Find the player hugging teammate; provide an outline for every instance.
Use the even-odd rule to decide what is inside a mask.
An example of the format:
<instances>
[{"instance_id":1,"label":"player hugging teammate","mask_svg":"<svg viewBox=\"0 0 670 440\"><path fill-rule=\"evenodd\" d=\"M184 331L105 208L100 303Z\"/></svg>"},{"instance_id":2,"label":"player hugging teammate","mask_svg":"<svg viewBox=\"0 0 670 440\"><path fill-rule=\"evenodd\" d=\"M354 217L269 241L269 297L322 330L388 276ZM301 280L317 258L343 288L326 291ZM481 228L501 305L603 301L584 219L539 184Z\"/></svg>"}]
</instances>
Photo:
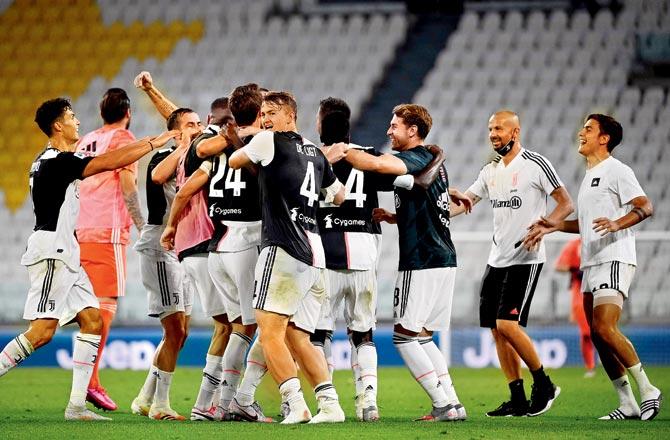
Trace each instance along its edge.
<instances>
[{"instance_id":1,"label":"player hugging teammate","mask_svg":"<svg viewBox=\"0 0 670 440\"><path fill-rule=\"evenodd\" d=\"M560 391L545 372L530 337L524 331L538 277L545 259L542 237L556 230L581 233L585 312L597 350L619 396L621 405L602 419L652 419L660 412L661 392L649 382L632 345L616 327L635 269L634 237L628 228L652 215L652 207L631 170L608 154L621 141L621 126L607 115L590 115L581 131L579 152L587 158L587 173L577 200L578 220L564 220L573 210L572 201L548 159L521 146L519 117L510 110L497 111L489 121L489 137L496 156L464 194L451 187L442 149L424 142L433 122L427 109L414 103L395 106L387 133L396 154L385 154L351 143L349 105L337 98L322 99L316 121L320 145L298 134L298 104L290 92L268 92L253 83L238 87L227 97L214 100L204 130L195 111L177 107L156 88L148 71L134 79L166 120L168 131L156 137L126 142L98 155L75 153L79 124L68 101L60 98L43 103L35 120L50 140L29 171L36 224L21 262L28 268L31 284L24 313L31 326L5 346L0 357L0 377L51 340L57 326L75 322L81 327L74 344L72 389L65 415L66 420L110 420L85 409L86 398L111 411L115 405L95 380L89 385L111 318L104 315L116 302L96 299L89 279L106 275L81 270L80 247L74 233L79 208L78 181L117 168L130 189L124 203L130 208L122 224L126 232L133 219L142 234L135 247L140 254L142 280L148 295L148 315L159 318L165 332L143 386L131 405L132 413L158 420L186 420L170 407L169 391L178 356L187 337L193 296L215 326L190 420L272 422L255 399L255 391L268 370L282 395L282 424L343 422L345 418L332 378L331 339L341 302L352 351L351 366L356 388L356 418L367 423L379 420L376 348L374 342L378 263L382 220L398 225L400 255L394 296L394 343L406 366L430 399L432 410L418 421L465 421L467 414L456 393L445 358L433 340L433 332L449 330L457 261L449 227L452 216L469 212L483 197L491 200L495 232L481 291L480 322L491 330L512 397L487 416L537 416L549 410ZM138 158L176 139L152 157L147 170L147 203L149 214L146 224L136 208L132 172ZM307 406L297 373L298 366L313 389L317 402L316 415ZM378 208L377 191L394 191L396 213ZM131 115L128 107L106 123L116 124L109 133L123 133ZM524 360L534 379L530 400L526 398L519 361ZM638 406L625 372L636 378L642 401ZM546 215L547 194L556 199L556 208ZM125 103L119 88L109 90ZM96 135L109 141L106 128ZM126 243L118 236L111 244Z\"/></svg>"}]
</instances>

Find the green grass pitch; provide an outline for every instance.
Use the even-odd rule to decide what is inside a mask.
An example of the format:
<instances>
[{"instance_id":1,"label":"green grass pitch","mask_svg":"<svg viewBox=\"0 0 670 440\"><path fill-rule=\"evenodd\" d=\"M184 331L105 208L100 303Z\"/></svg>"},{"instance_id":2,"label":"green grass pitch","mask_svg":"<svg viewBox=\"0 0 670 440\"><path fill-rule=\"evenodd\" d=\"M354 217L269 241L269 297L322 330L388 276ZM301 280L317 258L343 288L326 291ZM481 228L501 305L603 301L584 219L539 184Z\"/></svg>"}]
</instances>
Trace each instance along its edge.
<instances>
[{"instance_id":1,"label":"green grass pitch","mask_svg":"<svg viewBox=\"0 0 670 440\"><path fill-rule=\"evenodd\" d=\"M501 371L492 369L453 368L452 375L459 395L468 412L469 418L466 422L446 423L415 422L411 420L428 412L431 404L419 386L404 368L381 368L379 375L379 403L382 420L376 423L364 424L355 420L353 404L353 385L349 371L338 371L335 375L335 383L348 420L344 424L287 426L236 422L219 423L154 421L130 414L130 403L143 383L145 372L103 370L102 381L121 408L112 414L113 422L64 422L63 413L69 393L71 372L57 369L19 368L0 379L0 438L43 439L51 438L64 439L179 439L220 438L244 440L258 438L269 440L282 439L378 438L382 439L395 438L406 440L433 438L457 439L508 438L519 440L563 438L658 439L670 438L670 403L666 403L658 417L651 422L633 421L606 422L595 420L616 407L618 400L601 368L595 378L584 380L582 368L565 368L548 372L563 391L548 414L534 418L514 418L494 419L485 417L485 411L494 408L508 396ZM197 369L178 369L174 377L171 395L173 408L188 416L199 385L201 372ZM273 416L278 412L279 400L275 384L266 376L257 395L267 415ZM647 371L652 381L666 393L670 391L670 367L648 367ZM315 408L313 395L304 382L303 388L311 408ZM526 371L526 383L531 382Z\"/></svg>"}]
</instances>

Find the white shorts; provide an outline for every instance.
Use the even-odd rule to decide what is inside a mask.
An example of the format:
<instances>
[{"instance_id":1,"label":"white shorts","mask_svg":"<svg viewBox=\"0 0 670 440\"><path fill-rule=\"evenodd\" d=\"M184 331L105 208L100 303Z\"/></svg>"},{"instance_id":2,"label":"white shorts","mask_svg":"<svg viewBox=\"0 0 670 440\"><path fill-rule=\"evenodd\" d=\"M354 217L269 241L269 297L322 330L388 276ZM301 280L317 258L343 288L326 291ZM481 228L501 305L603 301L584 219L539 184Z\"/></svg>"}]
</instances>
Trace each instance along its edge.
<instances>
[{"instance_id":1,"label":"white shorts","mask_svg":"<svg viewBox=\"0 0 670 440\"><path fill-rule=\"evenodd\" d=\"M394 294L394 324L400 324L403 328L415 332L419 332L424 328L429 331L449 330L452 307L452 302L456 271L456 267L446 267L407 271L399 271Z\"/></svg>"},{"instance_id":2,"label":"white shorts","mask_svg":"<svg viewBox=\"0 0 670 440\"><path fill-rule=\"evenodd\" d=\"M313 332L319 318L322 304L327 300L323 270L306 264L294 258L277 246L270 246L262 249L257 262L255 273L254 308L284 315L291 317L302 307L301 313L298 317L298 322L293 321L302 329Z\"/></svg>"},{"instance_id":3,"label":"white shorts","mask_svg":"<svg viewBox=\"0 0 670 440\"><path fill-rule=\"evenodd\" d=\"M344 298L344 317L348 329L359 332L365 332L375 328L376 318L375 319L377 300L377 282L375 270L360 271L350 270L326 270L327 276L327 287L329 298L328 303L324 305L317 327L319 329L334 331L335 327L336 315L339 310L341 302Z\"/></svg>"},{"instance_id":4,"label":"white shorts","mask_svg":"<svg viewBox=\"0 0 670 440\"><path fill-rule=\"evenodd\" d=\"M223 295L228 318L231 322L240 317L243 325L256 324L255 314L252 304L254 289L254 274L259 252L256 246L254 247L238 252L210 252L208 259L209 274L218 292Z\"/></svg>"},{"instance_id":5,"label":"white shorts","mask_svg":"<svg viewBox=\"0 0 670 440\"><path fill-rule=\"evenodd\" d=\"M209 274L208 263L208 254L202 254L189 255L183 259L181 263L185 271L186 277L196 291L200 299L202 309L206 316L212 317L226 314L226 310L223 295L216 289L212 280Z\"/></svg>"},{"instance_id":6,"label":"white shorts","mask_svg":"<svg viewBox=\"0 0 670 440\"><path fill-rule=\"evenodd\" d=\"M147 292L148 316L162 318L177 312L183 312L187 315L191 314L193 299L193 290L190 284L186 279L183 268L174 254L152 249L146 249L139 252L140 272L143 284Z\"/></svg>"},{"instance_id":7,"label":"white shorts","mask_svg":"<svg viewBox=\"0 0 670 440\"><path fill-rule=\"evenodd\" d=\"M632 265L616 261L612 261L592 266L586 267L583 272L582 285L582 291L594 293L594 299L598 290L611 289L621 292L625 299L627 298L629 289L632 282L636 267Z\"/></svg>"},{"instance_id":8,"label":"white shorts","mask_svg":"<svg viewBox=\"0 0 670 440\"><path fill-rule=\"evenodd\" d=\"M23 318L30 321L38 319L57 319L61 326L68 324L73 321L79 312L89 307L99 309L99 303L87 274L81 266L78 271L74 271L66 265L63 261L55 259L45 259L27 267L30 279L30 286L24 309Z\"/></svg>"}]
</instances>

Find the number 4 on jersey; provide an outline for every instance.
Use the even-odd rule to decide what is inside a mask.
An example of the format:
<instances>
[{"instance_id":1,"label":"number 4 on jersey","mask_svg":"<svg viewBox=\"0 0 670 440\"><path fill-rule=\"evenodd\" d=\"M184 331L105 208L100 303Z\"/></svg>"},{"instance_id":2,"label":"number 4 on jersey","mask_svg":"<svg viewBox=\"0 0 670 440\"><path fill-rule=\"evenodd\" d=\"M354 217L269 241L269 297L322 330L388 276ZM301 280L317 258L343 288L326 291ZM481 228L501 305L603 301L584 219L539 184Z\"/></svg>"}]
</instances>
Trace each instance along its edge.
<instances>
[{"instance_id":1,"label":"number 4 on jersey","mask_svg":"<svg viewBox=\"0 0 670 440\"><path fill-rule=\"evenodd\" d=\"M355 200L357 208L362 208L368 196L364 192L364 173L361 171L356 169L352 169L348 177L345 185L346 191L345 200Z\"/></svg>"},{"instance_id":2,"label":"number 4 on jersey","mask_svg":"<svg viewBox=\"0 0 670 440\"><path fill-rule=\"evenodd\" d=\"M300 194L308 199L308 205L312 207L318 199L318 195L316 191L315 175L314 164L311 162L307 162L307 168L305 176L300 189Z\"/></svg>"}]
</instances>

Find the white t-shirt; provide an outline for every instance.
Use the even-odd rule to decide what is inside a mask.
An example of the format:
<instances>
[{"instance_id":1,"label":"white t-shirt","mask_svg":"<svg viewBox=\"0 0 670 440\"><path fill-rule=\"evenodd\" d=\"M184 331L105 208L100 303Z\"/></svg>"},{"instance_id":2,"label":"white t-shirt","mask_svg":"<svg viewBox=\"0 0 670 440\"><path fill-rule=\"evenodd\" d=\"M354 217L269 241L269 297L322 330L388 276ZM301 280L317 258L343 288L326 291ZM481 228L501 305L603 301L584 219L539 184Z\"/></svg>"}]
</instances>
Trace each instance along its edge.
<instances>
[{"instance_id":1,"label":"white t-shirt","mask_svg":"<svg viewBox=\"0 0 670 440\"><path fill-rule=\"evenodd\" d=\"M581 239L581 269L587 267L613 261L636 265L635 239L633 230L629 228L610 233L602 237L593 230L593 220L600 217L604 217L615 220L630 212L630 207L626 206L632 199L645 195L632 169L615 158L611 156L592 168L587 170L579 191L577 206L577 210Z\"/></svg>"},{"instance_id":2,"label":"white t-shirt","mask_svg":"<svg viewBox=\"0 0 670 440\"><path fill-rule=\"evenodd\" d=\"M488 198L493 209L493 242L488 261L491 267L506 267L514 265L544 263L546 259L544 242L534 251L527 251L521 243L531 224L546 214L547 198L557 188L564 186L550 162L541 155L522 148L514 159L506 166L500 156L482 168L477 179L468 190L475 195L483 199Z\"/></svg>"}]
</instances>

